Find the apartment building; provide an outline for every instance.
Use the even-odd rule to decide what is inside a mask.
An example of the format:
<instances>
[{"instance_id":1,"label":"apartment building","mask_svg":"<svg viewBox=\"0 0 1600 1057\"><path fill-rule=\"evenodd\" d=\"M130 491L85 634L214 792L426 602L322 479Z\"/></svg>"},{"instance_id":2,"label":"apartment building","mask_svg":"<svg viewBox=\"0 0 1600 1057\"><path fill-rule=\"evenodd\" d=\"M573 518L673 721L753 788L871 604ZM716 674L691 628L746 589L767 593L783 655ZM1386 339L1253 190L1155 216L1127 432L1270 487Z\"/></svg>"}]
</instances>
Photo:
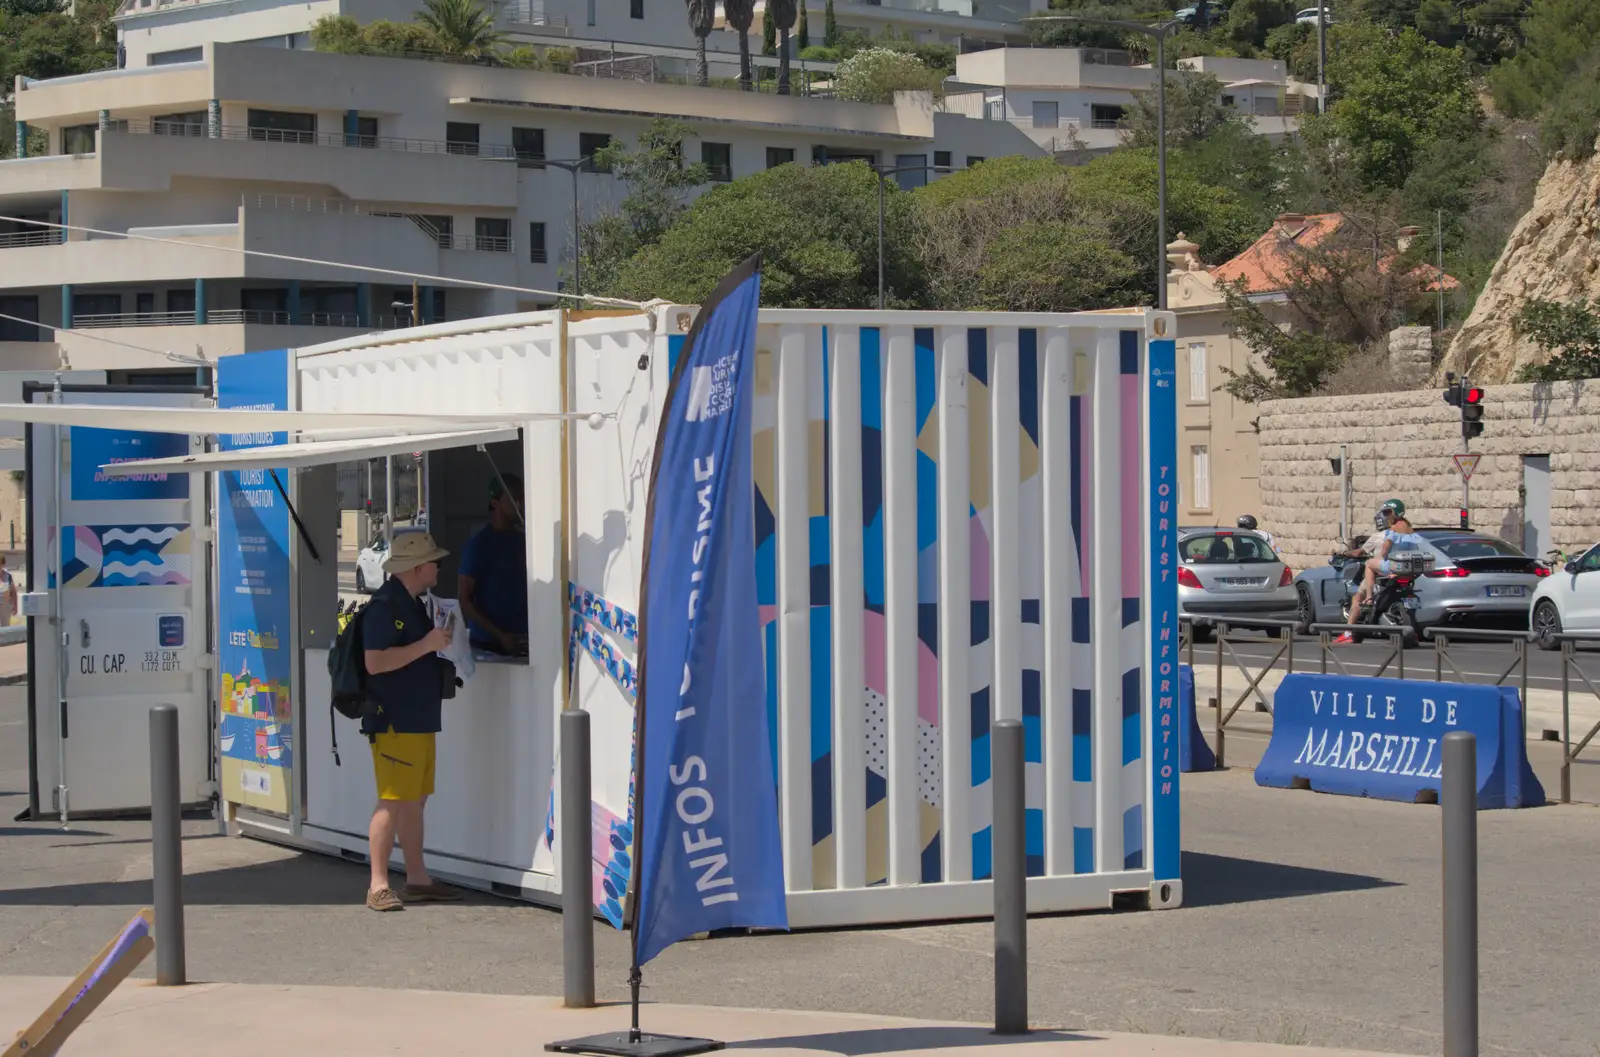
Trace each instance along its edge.
<instances>
[{"instance_id":1,"label":"apartment building","mask_svg":"<svg viewBox=\"0 0 1600 1057\"><path fill-rule=\"evenodd\" d=\"M955 82L944 103L948 111L1013 123L1048 152L1079 151L1102 152L1118 146L1120 122L1139 94L1156 89L1156 76L1152 64L1136 64L1128 51L1082 48L1043 49L997 48L958 55ZM1278 140L1298 129L1298 115L1315 107L1316 88L1289 78L1285 64L1279 61L1199 57L1179 60L1174 76L1211 75L1222 83L1220 102L1248 116L1259 134Z\"/></svg>"},{"instance_id":2,"label":"apartment building","mask_svg":"<svg viewBox=\"0 0 1600 1057\"><path fill-rule=\"evenodd\" d=\"M963 166L983 157L1043 152L1014 125L937 112L929 95L903 94L896 105L878 105L406 59L340 55L236 43L206 43L199 59L17 84L18 123L49 135L50 155L0 162L0 216L72 224L67 234L0 220L0 312L53 325L54 333L0 320L0 363L8 370L55 367L59 350L75 369L175 368L170 355L191 358L310 343L411 322L411 283L340 265L366 265L443 278L420 283L415 314L425 323L535 308L549 297L471 286L472 282L555 292L568 275L574 207L587 216L621 196L615 177L578 164L614 138L632 139L658 116L684 121L697 137L686 149L724 181L782 163L864 159L878 164Z\"/></svg>"},{"instance_id":3,"label":"apartment building","mask_svg":"<svg viewBox=\"0 0 1600 1057\"><path fill-rule=\"evenodd\" d=\"M407 21L421 5L420 0L399 6L383 0L126 0L116 18L125 67L136 67L198 61L204 44L214 42L247 43L291 49L309 49L311 29L321 17L343 15L365 22L383 19ZM619 62L628 70L647 63L663 74L681 74L692 57L695 42L682 0L481 0L508 43L571 47L580 50L580 58L605 71ZM835 20L842 31L859 31L875 37L889 30L914 39L980 47L1027 43L1027 30L1021 19L1048 10L1048 0L835 0ZM738 36L729 29L719 5L715 30L707 40L714 76L737 70ZM813 43L821 44L826 0L811 0L806 4ZM765 2L756 5L753 33L759 51ZM756 56L757 65L771 64L771 58Z\"/></svg>"}]
</instances>

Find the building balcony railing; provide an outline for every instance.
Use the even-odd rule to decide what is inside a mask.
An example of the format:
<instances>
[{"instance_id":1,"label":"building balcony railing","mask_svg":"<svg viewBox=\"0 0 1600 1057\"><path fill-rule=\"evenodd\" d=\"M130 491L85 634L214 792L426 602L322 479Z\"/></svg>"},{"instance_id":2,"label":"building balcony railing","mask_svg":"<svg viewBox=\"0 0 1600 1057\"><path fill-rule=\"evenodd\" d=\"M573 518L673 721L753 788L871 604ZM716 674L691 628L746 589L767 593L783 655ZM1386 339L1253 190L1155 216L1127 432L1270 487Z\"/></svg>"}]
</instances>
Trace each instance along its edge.
<instances>
[{"instance_id":1,"label":"building balcony railing","mask_svg":"<svg viewBox=\"0 0 1600 1057\"><path fill-rule=\"evenodd\" d=\"M42 229L0 234L0 249L53 245L60 245L63 241L63 232L57 229Z\"/></svg>"},{"instance_id":2,"label":"building balcony railing","mask_svg":"<svg viewBox=\"0 0 1600 1057\"><path fill-rule=\"evenodd\" d=\"M484 144L345 133L331 133L232 125L216 126L215 135L208 135L207 126L192 123L132 119L113 123L112 130L138 135L160 135L271 143L300 146L338 147L434 154L446 154L495 160L516 160L517 152L510 144Z\"/></svg>"}]
</instances>

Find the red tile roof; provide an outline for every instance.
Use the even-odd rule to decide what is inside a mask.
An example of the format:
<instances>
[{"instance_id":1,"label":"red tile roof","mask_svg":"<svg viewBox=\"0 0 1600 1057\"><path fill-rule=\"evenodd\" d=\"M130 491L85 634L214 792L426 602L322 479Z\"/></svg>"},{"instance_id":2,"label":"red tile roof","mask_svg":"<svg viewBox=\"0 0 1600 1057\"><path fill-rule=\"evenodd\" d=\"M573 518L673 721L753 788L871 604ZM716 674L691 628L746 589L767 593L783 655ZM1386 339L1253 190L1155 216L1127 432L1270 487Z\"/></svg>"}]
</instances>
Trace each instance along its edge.
<instances>
[{"instance_id":1,"label":"red tile roof","mask_svg":"<svg viewBox=\"0 0 1600 1057\"><path fill-rule=\"evenodd\" d=\"M1289 214L1279 217L1272 227L1252 245L1230 261L1211 269L1211 274L1219 280L1229 282L1243 282L1247 293L1271 293L1283 289L1290 269L1286 251L1291 245L1303 248L1314 246L1338 231L1345 221L1341 213L1302 215ZM1438 288L1431 269L1424 269L1427 277L1426 289L1431 291ZM1455 278L1445 274L1443 281L1444 289L1452 289L1460 284Z\"/></svg>"}]
</instances>

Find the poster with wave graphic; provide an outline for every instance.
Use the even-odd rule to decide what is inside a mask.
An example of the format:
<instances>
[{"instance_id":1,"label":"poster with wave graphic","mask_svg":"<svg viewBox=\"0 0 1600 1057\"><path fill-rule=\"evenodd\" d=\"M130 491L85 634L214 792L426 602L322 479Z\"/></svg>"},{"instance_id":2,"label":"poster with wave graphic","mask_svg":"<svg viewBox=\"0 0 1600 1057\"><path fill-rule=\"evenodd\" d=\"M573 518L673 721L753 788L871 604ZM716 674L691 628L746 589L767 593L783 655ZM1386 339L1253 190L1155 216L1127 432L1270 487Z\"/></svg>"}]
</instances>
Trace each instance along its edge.
<instances>
[{"instance_id":1,"label":"poster with wave graphic","mask_svg":"<svg viewBox=\"0 0 1600 1057\"><path fill-rule=\"evenodd\" d=\"M62 578L67 588L125 587L129 586L190 585L192 576L192 536L189 524L145 526L65 526L62 537ZM53 572L49 580L54 587Z\"/></svg>"}]
</instances>

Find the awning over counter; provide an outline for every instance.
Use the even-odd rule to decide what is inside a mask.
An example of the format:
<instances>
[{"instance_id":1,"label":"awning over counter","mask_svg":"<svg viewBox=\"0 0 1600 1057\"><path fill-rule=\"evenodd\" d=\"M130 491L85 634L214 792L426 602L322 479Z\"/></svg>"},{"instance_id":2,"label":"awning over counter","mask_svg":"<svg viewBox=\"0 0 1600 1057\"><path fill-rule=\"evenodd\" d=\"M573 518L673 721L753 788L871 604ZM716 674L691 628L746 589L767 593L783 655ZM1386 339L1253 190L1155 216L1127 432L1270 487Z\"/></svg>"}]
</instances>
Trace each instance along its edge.
<instances>
[{"instance_id":1,"label":"awning over counter","mask_svg":"<svg viewBox=\"0 0 1600 1057\"><path fill-rule=\"evenodd\" d=\"M404 435L393 434L369 438L328 440L253 447L167 458L121 462L103 466L102 471L108 476L248 470L280 467L297 468L356 461L408 453L494 443L516 439L518 432L516 426L490 429Z\"/></svg>"},{"instance_id":2,"label":"awning over counter","mask_svg":"<svg viewBox=\"0 0 1600 1057\"><path fill-rule=\"evenodd\" d=\"M505 428L529 421L587 418L587 414L550 412L500 413L489 415L432 415L378 412L316 412L116 405L110 404L22 404L0 403L0 421L62 426L129 430L162 433L219 435L309 431L330 432L380 431L391 435L411 432L436 434L447 430Z\"/></svg>"}]
</instances>

